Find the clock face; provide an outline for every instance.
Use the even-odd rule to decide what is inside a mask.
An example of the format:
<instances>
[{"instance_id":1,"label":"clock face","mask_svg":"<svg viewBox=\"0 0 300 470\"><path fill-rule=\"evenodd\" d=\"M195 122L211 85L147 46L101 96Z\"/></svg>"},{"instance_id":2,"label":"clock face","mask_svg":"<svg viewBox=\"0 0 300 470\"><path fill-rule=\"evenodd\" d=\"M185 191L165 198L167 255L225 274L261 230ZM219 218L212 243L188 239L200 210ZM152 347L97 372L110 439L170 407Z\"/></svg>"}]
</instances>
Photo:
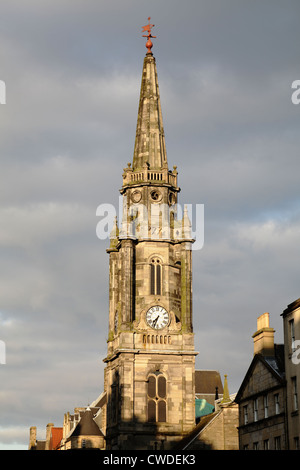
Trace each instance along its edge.
<instances>
[{"instance_id":1,"label":"clock face","mask_svg":"<svg viewBox=\"0 0 300 470\"><path fill-rule=\"evenodd\" d=\"M165 308L164 308L160 306L153 306L147 311L146 315L146 319L147 323L151 328L156 329L161 329L168 325L169 321L169 315Z\"/></svg>"}]
</instances>

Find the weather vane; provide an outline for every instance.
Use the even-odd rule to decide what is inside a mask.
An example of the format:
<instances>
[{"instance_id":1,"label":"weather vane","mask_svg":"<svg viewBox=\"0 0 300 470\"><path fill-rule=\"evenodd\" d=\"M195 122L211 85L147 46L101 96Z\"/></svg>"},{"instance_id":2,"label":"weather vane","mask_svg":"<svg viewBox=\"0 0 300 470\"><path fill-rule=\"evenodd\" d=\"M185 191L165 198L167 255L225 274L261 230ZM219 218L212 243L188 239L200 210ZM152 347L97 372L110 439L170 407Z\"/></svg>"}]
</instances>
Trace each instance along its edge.
<instances>
[{"instance_id":1,"label":"weather vane","mask_svg":"<svg viewBox=\"0 0 300 470\"><path fill-rule=\"evenodd\" d=\"M147 35L143 35L143 37L145 37L148 39L146 43L147 53L148 53L152 54L151 50L153 46L153 44L151 40L151 38L156 38L156 36L152 36L151 33L151 29L156 25L150 24L151 17L148 17L148 21L149 21L148 25L142 27L142 32L143 32L147 31L148 33Z\"/></svg>"}]
</instances>

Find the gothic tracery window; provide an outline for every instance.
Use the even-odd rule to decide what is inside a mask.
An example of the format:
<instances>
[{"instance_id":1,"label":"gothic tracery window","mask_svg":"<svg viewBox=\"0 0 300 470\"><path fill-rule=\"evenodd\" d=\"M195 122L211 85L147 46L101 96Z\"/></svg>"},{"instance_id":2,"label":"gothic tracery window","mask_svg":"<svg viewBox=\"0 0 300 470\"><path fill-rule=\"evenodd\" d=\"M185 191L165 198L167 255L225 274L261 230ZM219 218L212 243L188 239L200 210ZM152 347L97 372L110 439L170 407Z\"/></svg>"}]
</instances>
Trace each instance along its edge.
<instances>
[{"instance_id":1,"label":"gothic tracery window","mask_svg":"<svg viewBox=\"0 0 300 470\"><path fill-rule=\"evenodd\" d=\"M148 422L166 422L167 418L166 413L167 413L166 404L166 378L160 373L151 374L148 378L147 393Z\"/></svg>"}]
</instances>

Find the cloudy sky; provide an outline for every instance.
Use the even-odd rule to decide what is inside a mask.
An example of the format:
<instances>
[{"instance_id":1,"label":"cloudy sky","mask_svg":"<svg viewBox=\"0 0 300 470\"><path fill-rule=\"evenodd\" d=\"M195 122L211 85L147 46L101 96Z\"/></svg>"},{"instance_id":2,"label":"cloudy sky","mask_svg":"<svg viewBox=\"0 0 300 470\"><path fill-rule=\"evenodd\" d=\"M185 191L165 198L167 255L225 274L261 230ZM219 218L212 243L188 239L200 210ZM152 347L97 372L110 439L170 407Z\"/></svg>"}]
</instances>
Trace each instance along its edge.
<instances>
[{"instance_id":1,"label":"cloudy sky","mask_svg":"<svg viewBox=\"0 0 300 470\"><path fill-rule=\"evenodd\" d=\"M96 237L96 208L105 202L118 206L123 168L132 160L143 58L146 51L141 29L150 15L155 26L153 50L157 63L169 167L178 166L181 203L205 204L205 240L203 249L193 251L193 277L195 348L198 352L197 368L219 370L222 376L228 374L230 393L238 391L253 355L252 335L256 330L256 318L268 310L277 342L282 342L282 310L300 296L299 279L300 252L299 137L300 106L291 103L292 82L300 78L299 38L300 0L151 0L2 0L0 19L0 79L6 84L6 104L0 104L0 340L6 345L6 364L0 364L0 449L28 447L29 426L37 425L39 438L44 438L48 421L61 427L64 413L92 402L102 391L108 315L108 241Z\"/></svg>"}]
</instances>

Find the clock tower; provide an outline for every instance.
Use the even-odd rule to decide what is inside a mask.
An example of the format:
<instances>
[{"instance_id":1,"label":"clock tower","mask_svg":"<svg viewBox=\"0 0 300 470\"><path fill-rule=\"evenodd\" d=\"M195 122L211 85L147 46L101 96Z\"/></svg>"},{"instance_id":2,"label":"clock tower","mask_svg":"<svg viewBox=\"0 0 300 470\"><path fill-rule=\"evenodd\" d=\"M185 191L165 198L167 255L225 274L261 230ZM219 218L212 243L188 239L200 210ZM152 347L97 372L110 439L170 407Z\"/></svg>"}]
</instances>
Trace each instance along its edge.
<instances>
[{"instance_id":1,"label":"clock tower","mask_svg":"<svg viewBox=\"0 0 300 470\"><path fill-rule=\"evenodd\" d=\"M195 426L195 358L192 313L192 242L189 219L185 210L180 214L177 198L180 190L177 183L177 168L169 170L168 166L155 57L152 52L151 22L142 30L147 31L147 52L144 58L133 160L124 170L122 187L120 191L123 197L123 214L119 227L116 219L111 235L110 246L107 250L109 257L109 326L105 372L105 391L107 395L106 424L106 449L121 450L172 449L175 443Z\"/></svg>"}]
</instances>

